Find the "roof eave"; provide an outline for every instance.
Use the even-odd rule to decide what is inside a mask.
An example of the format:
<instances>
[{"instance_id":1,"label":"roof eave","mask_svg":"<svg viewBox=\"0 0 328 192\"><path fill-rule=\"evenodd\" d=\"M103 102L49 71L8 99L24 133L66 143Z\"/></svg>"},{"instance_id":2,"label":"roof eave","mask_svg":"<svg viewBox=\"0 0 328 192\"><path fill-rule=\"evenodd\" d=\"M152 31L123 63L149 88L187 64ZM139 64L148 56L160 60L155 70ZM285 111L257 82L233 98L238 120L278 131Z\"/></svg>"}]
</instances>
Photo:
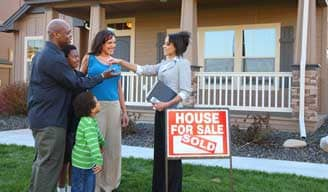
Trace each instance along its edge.
<instances>
[{"instance_id":1,"label":"roof eave","mask_svg":"<svg viewBox=\"0 0 328 192\"><path fill-rule=\"evenodd\" d=\"M30 9L31 5L29 5L25 3L12 15L0 26L0 32L14 32L19 30L15 29L14 30L14 25L15 21L16 21Z\"/></svg>"},{"instance_id":2,"label":"roof eave","mask_svg":"<svg viewBox=\"0 0 328 192\"><path fill-rule=\"evenodd\" d=\"M30 4L40 4L51 3L64 2L71 1L69 0L25 0L25 3Z\"/></svg>"}]
</instances>

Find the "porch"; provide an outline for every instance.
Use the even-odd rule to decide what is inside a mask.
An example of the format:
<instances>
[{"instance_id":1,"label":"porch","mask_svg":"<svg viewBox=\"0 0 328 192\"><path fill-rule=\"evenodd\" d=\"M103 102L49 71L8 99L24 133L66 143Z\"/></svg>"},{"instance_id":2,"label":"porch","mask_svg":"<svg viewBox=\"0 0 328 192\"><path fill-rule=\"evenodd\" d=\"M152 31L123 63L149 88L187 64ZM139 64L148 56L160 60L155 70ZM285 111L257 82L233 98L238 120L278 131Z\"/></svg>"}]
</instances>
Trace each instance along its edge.
<instances>
[{"instance_id":1,"label":"porch","mask_svg":"<svg viewBox=\"0 0 328 192\"><path fill-rule=\"evenodd\" d=\"M44 29L49 20L58 17L66 19L74 26L73 35L73 42L79 49L82 56L88 52L92 39L98 31L107 27L115 30L117 37L117 47L116 56L140 64L153 64L158 62L163 58L162 49L163 38L169 33L181 30L187 30L192 32L192 41L184 57L191 61L193 69L193 91L190 103L191 107L208 108L228 108L236 114L241 113L266 112L279 115L287 121L293 121L292 129L297 130L299 117L303 114L307 124L315 124L319 122L319 112L328 113L328 103L325 99L328 95L328 78L324 72L328 70L326 58L327 38L327 1L319 0L270 0L261 2L253 0L246 1L238 0L231 1L225 0L179 0L175 1L167 0L101 0L97 1L39 0L26 0L32 13L42 13L42 17L30 18L17 22L8 22L6 31L23 31L17 34L16 41L17 45L27 36L37 36L46 40L46 32L38 29ZM125 71L122 76L126 102L129 108L137 107L140 112L144 112L140 108L144 107L148 110L150 105L145 99L147 92L156 80L154 77L140 77ZM28 76L28 60L21 57L25 50L20 50L15 56L15 62L22 66L15 67L15 79L19 80L23 77ZM36 30L31 30L27 26L35 26ZM302 44L305 39L309 40L307 44ZM42 22L44 27L39 27ZM311 130L316 127L311 125Z\"/></svg>"}]
</instances>

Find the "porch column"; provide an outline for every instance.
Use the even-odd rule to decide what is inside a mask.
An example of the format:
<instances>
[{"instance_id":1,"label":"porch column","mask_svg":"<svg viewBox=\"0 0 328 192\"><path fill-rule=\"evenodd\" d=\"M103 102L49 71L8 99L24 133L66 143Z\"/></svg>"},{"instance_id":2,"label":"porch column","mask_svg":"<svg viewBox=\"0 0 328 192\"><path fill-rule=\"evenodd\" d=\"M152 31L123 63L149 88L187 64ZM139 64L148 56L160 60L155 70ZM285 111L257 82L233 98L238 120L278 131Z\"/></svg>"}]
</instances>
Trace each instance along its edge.
<instances>
[{"instance_id":1,"label":"porch column","mask_svg":"<svg viewBox=\"0 0 328 192\"><path fill-rule=\"evenodd\" d=\"M47 30L47 26L49 22L53 19L58 18L58 12L53 9L54 8L49 7L48 8L47 7L45 11L44 15L45 13L44 26L44 35L43 35L45 40L48 41L49 39Z\"/></svg>"},{"instance_id":2,"label":"porch column","mask_svg":"<svg viewBox=\"0 0 328 192\"><path fill-rule=\"evenodd\" d=\"M89 34L88 49L90 52L91 48L92 42L93 39L99 31L105 29L105 8L101 7L101 5L99 4L93 4L95 5L91 5L90 10L90 21L89 19L90 27Z\"/></svg>"},{"instance_id":3,"label":"porch column","mask_svg":"<svg viewBox=\"0 0 328 192\"><path fill-rule=\"evenodd\" d=\"M302 47L302 29L303 25L304 3L305 0L299 0L298 3L297 28L296 32L295 49L294 59L295 63L292 68L293 75L292 92L292 105L294 116L298 117L301 107L302 109L304 105L304 114L305 126L307 130L314 130L316 125L315 124L318 120L318 113L320 109L319 102L319 89L320 69L320 65L318 65L318 61L316 49L316 7L316 1L309 0L308 15L307 41L307 45L305 48L306 54L304 82L301 86L301 73L300 66L302 54L301 55ZM301 88L304 84L304 93L301 93ZM304 95L304 98L301 98L301 95Z\"/></svg>"},{"instance_id":4,"label":"porch column","mask_svg":"<svg viewBox=\"0 0 328 192\"><path fill-rule=\"evenodd\" d=\"M328 70L328 30L327 32L328 26L328 8L323 6L322 11L321 28L322 40L321 42L322 44L320 52L321 57L320 60L321 68L320 72L321 76L320 89L320 99L321 113L328 113L328 99L327 101L328 95L328 76L327 78Z\"/></svg>"},{"instance_id":5,"label":"porch column","mask_svg":"<svg viewBox=\"0 0 328 192\"><path fill-rule=\"evenodd\" d=\"M195 104L197 95L197 82L194 71L195 72L199 71L198 63L197 40L197 0L182 0L181 14L180 21L180 29L182 30L189 31L191 34L191 41L184 56L185 58L189 60L192 66L192 88L193 90L189 101L188 101L184 104L192 108Z\"/></svg>"},{"instance_id":6,"label":"porch column","mask_svg":"<svg viewBox=\"0 0 328 192\"><path fill-rule=\"evenodd\" d=\"M197 0L182 0L181 15L180 24L180 28L181 30L185 30L191 32L191 41L189 46L184 56L191 62L191 65L198 65L197 62Z\"/></svg>"}]
</instances>

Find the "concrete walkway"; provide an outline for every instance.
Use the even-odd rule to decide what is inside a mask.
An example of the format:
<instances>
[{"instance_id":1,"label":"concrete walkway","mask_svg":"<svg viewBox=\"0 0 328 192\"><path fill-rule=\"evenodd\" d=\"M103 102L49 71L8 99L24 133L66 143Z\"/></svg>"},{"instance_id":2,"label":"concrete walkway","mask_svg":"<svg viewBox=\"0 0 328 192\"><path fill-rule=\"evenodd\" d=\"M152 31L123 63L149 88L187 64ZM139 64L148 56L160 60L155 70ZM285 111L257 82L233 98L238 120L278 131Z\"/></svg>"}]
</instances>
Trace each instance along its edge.
<instances>
[{"instance_id":1,"label":"concrete walkway","mask_svg":"<svg viewBox=\"0 0 328 192\"><path fill-rule=\"evenodd\" d=\"M232 165L234 169L251 170L263 171L270 173L284 173L293 174L317 178L323 178L328 179L328 165L324 164L314 163L309 163L290 161L253 158L238 157L234 156L232 159ZM13 144L29 146L34 146L34 141L30 129L21 129L23 130L4 131L0 132L0 144ZM153 149L151 148L138 147L128 146L122 145L122 157L131 157L148 159L152 159L153 155ZM209 166L217 166L227 168L229 168L229 159L202 159L198 160L183 160L184 163L188 163L193 164Z\"/></svg>"}]
</instances>

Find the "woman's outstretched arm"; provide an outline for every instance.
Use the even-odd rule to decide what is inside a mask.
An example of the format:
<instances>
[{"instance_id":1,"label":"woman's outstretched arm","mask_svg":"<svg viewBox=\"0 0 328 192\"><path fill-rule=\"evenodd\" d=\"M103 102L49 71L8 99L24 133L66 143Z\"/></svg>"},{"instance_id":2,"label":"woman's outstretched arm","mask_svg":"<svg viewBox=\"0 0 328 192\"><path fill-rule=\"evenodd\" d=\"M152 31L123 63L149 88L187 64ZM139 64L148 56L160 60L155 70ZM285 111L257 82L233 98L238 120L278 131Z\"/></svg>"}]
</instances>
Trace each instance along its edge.
<instances>
[{"instance_id":1,"label":"woman's outstretched arm","mask_svg":"<svg viewBox=\"0 0 328 192\"><path fill-rule=\"evenodd\" d=\"M127 69L132 71L138 74L139 75L144 75L153 76L157 75L159 68L161 64L162 63L159 63L155 65L144 65L142 66L137 64L133 64L126 61L122 59L119 59L111 57L108 61L110 65L115 63L120 65L123 67L127 68Z\"/></svg>"},{"instance_id":2,"label":"woman's outstretched arm","mask_svg":"<svg viewBox=\"0 0 328 192\"><path fill-rule=\"evenodd\" d=\"M111 57L109 60L109 63L112 64L116 63L127 69L132 71L135 72L137 71L137 65L135 64L130 63L122 59L119 59Z\"/></svg>"}]
</instances>

